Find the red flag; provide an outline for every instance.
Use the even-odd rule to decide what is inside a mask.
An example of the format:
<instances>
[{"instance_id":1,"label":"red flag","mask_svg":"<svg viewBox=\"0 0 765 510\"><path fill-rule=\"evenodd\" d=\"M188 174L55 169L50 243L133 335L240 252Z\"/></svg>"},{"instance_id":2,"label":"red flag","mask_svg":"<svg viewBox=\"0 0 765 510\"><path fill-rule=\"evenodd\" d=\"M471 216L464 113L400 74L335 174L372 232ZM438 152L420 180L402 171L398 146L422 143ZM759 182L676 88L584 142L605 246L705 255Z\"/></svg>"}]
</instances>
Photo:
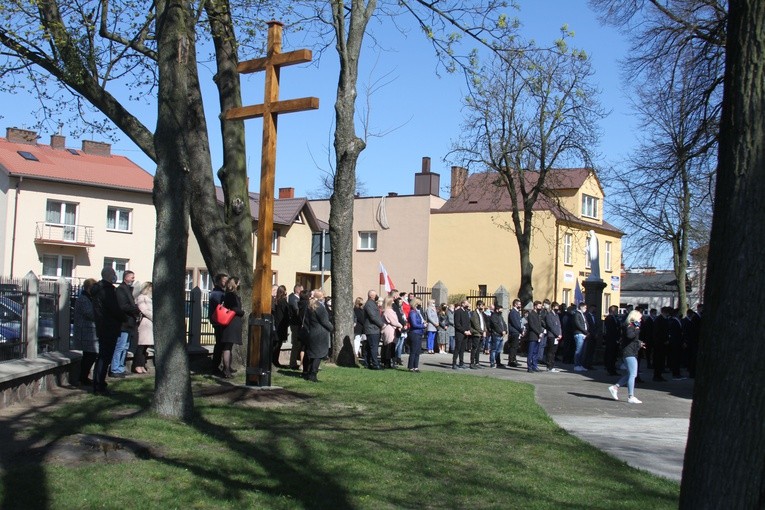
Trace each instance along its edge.
<instances>
[{"instance_id":1,"label":"red flag","mask_svg":"<svg viewBox=\"0 0 765 510\"><path fill-rule=\"evenodd\" d=\"M379 284L384 285L385 291L389 293L395 286L392 280L385 269L382 263L380 261L379 268Z\"/></svg>"}]
</instances>

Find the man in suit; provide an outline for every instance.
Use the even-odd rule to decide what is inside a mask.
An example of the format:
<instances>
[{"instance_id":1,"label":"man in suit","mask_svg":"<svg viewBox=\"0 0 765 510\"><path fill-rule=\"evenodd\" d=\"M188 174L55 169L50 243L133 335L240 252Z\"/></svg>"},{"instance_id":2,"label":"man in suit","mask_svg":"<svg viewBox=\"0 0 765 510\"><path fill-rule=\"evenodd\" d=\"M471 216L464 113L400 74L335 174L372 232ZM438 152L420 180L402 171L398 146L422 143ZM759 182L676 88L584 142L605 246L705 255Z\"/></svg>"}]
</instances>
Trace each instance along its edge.
<instances>
[{"instance_id":1,"label":"man in suit","mask_svg":"<svg viewBox=\"0 0 765 510\"><path fill-rule=\"evenodd\" d=\"M666 354L669 342L669 315L671 308L667 307L662 307L661 312L654 322L654 341L653 364L654 373L653 377L653 381L658 382L664 382L665 380L662 375L665 365Z\"/></svg>"},{"instance_id":2,"label":"man in suit","mask_svg":"<svg viewBox=\"0 0 765 510\"><path fill-rule=\"evenodd\" d=\"M488 322L489 334L491 335L490 352L490 367L502 368L505 366L501 364L501 355L504 335L507 334L507 326L502 313L502 306L495 302L494 308Z\"/></svg>"},{"instance_id":3,"label":"man in suit","mask_svg":"<svg viewBox=\"0 0 765 510\"><path fill-rule=\"evenodd\" d=\"M573 327L575 344L574 365L574 371L581 372L588 370L584 367L584 352L585 342L588 332L588 322L585 316L587 309L587 304L583 302L579 304L578 309L574 315L574 322Z\"/></svg>"},{"instance_id":4,"label":"man in suit","mask_svg":"<svg viewBox=\"0 0 765 510\"><path fill-rule=\"evenodd\" d=\"M376 291L370 290L368 293L368 299L363 307L364 313L364 333L367 337L366 350L365 356L368 368L374 370L382 369L378 359L378 354L381 330L384 324L377 301L378 296Z\"/></svg>"},{"instance_id":5,"label":"man in suit","mask_svg":"<svg viewBox=\"0 0 765 510\"><path fill-rule=\"evenodd\" d=\"M470 315L470 369L476 369L481 368L479 365L479 358L484 339L487 331L487 318L484 312L484 301L478 300L476 304L476 310Z\"/></svg>"},{"instance_id":6,"label":"man in suit","mask_svg":"<svg viewBox=\"0 0 765 510\"><path fill-rule=\"evenodd\" d=\"M303 290L303 286L297 283L293 289L293 293L288 296L288 303L290 330L290 334L291 348L289 365L291 369L296 370L299 368L298 362L302 360L301 356L303 351L301 342L299 337L299 333L302 322L299 307L300 299L300 295Z\"/></svg>"},{"instance_id":7,"label":"man in suit","mask_svg":"<svg viewBox=\"0 0 765 510\"><path fill-rule=\"evenodd\" d=\"M645 344L645 357L647 361L647 366L649 369L653 368L654 336L654 328L657 311L655 308L651 308L648 314L644 314L641 320L641 323L639 336L640 340Z\"/></svg>"},{"instance_id":8,"label":"man in suit","mask_svg":"<svg viewBox=\"0 0 765 510\"><path fill-rule=\"evenodd\" d=\"M537 360L539 345L544 329L541 321L540 314L542 307L542 302L538 300L534 301L532 310L529 312L527 320L528 338L527 372L539 372L537 364Z\"/></svg>"},{"instance_id":9,"label":"man in suit","mask_svg":"<svg viewBox=\"0 0 765 510\"><path fill-rule=\"evenodd\" d=\"M118 378L127 376L126 367L126 357L136 330L137 323L140 319L141 315L140 311L136 305L133 295L133 286L135 279L135 275L133 271L126 270L123 276L123 280L118 286L116 290L116 295L118 304L123 313L123 321L121 326L120 335L117 342L111 364L111 375Z\"/></svg>"},{"instance_id":10,"label":"man in suit","mask_svg":"<svg viewBox=\"0 0 765 510\"><path fill-rule=\"evenodd\" d=\"M471 337L470 319L469 310L470 306L467 300L462 300L460 307L455 308L454 316L455 338L455 349L453 353L453 358L452 369L464 368L464 353L466 346L466 339Z\"/></svg>"},{"instance_id":11,"label":"man in suit","mask_svg":"<svg viewBox=\"0 0 765 510\"><path fill-rule=\"evenodd\" d=\"M123 313L118 304L114 284L117 278L114 268L106 267L101 271L102 279L91 290L93 302L97 336L99 345L99 351L93 373L93 382L94 394L108 395L106 376L113 357L123 318Z\"/></svg>"},{"instance_id":12,"label":"man in suit","mask_svg":"<svg viewBox=\"0 0 765 510\"><path fill-rule=\"evenodd\" d=\"M523 327L521 321L521 301L518 299L514 299L510 310L508 314L508 341L509 345L508 364L509 367L518 367L517 356L520 341L520 337Z\"/></svg>"},{"instance_id":13,"label":"man in suit","mask_svg":"<svg viewBox=\"0 0 765 510\"><path fill-rule=\"evenodd\" d=\"M685 379L681 373L681 365L684 347L683 328L679 309L673 309L671 313L669 325L669 364L672 374L673 380L681 380Z\"/></svg>"},{"instance_id":14,"label":"man in suit","mask_svg":"<svg viewBox=\"0 0 765 510\"><path fill-rule=\"evenodd\" d=\"M595 351L602 340L602 322L598 307L591 305L589 305L585 316L588 324L588 334L585 341L583 367L589 370L593 370L593 366Z\"/></svg>"},{"instance_id":15,"label":"man in suit","mask_svg":"<svg viewBox=\"0 0 765 510\"><path fill-rule=\"evenodd\" d=\"M619 375L616 369L616 361L618 354L618 350L621 334L621 330L618 317L617 318L618 307L614 305L610 305L608 314L604 322L605 330L605 342L604 365L610 375Z\"/></svg>"},{"instance_id":16,"label":"man in suit","mask_svg":"<svg viewBox=\"0 0 765 510\"><path fill-rule=\"evenodd\" d=\"M562 342L563 334L559 314L559 306L557 302L551 303L551 310L545 316L544 326L547 331L547 341L546 354L547 368L549 372L556 373L560 371L554 367L556 354L558 349Z\"/></svg>"}]
</instances>

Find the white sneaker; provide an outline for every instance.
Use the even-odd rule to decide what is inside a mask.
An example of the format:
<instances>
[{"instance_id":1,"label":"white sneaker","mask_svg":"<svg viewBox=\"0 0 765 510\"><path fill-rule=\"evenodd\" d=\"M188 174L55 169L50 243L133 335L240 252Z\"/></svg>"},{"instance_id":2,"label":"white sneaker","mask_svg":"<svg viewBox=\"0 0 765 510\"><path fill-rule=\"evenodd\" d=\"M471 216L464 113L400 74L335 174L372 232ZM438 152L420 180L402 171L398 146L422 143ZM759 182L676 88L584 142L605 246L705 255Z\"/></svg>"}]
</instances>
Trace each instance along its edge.
<instances>
[{"instance_id":1,"label":"white sneaker","mask_svg":"<svg viewBox=\"0 0 765 510\"><path fill-rule=\"evenodd\" d=\"M555 368L553 368L549 370L549 372L558 373L561 371Z\"/></svg>"},{"instance_id":2,"label":"white sneaker","mask_svg":"<svg viewBox=\"0 0 765 510\"><path fill-rule=\"evenodd\" d=\"M609 386L608 389L612 396L614 400L618 400L618 386L617 388L614 384L613 386Z\"/></svg>"},{"instance_id":3,"label":"white sneaker","mask_svg":"<svg viewBox=\"0 0 765 510\"><path fill-rule=\"evenodd\" d=\"M628 403L635 404L640 404L643 402L633 396L630 396L628 399Z\"/></svg>"},{"instance_id":4,"label":"white sneaker","mask_svg":"<svg viewBox=\"0 0 765 510\"><path fill-rule=\"evenodd\" d=\"M583 372L587 370L584 367L580 366L575 366L574 369L574 371L579 372Z\"/></svg>"}]
</instances>

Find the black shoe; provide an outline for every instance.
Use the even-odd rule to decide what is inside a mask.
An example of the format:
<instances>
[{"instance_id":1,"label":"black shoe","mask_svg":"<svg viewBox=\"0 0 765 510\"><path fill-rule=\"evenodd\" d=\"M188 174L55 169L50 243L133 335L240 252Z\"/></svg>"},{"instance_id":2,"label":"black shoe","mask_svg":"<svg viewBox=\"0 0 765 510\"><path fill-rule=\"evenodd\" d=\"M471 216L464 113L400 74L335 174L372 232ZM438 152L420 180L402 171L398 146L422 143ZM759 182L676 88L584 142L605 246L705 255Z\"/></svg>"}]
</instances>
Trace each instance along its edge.
<instances>
[{"instance_id":1,"label":"black shoe","mask_svg":"<svg viewBox=\"0 0 765 510\"><path fill-rule=\"evenodd\" d=\"M123 378L127 377L127 373L123 372L121 373L110 373L109 376L113 378Z\"/></svg>"},{"instance_id":2,"label":"black shoe","mask_svg":"<svg viewBox=\"0 0 765 510\"><path fill-rule=\"evenodd\" d=\"M497 363L496 366L498 368L505 368L506 366L500 363Z\"/></svg>"},{"instance_id":3,"label":"black shoe","mask_svg":"<svg viewBox=\"0 0 765 510\"><path fill-rule=\"evenodd\" d=\"M510 367L516 368L520 365L516 362L511 362L507 365Z\"/></svg>"}]
</instances>

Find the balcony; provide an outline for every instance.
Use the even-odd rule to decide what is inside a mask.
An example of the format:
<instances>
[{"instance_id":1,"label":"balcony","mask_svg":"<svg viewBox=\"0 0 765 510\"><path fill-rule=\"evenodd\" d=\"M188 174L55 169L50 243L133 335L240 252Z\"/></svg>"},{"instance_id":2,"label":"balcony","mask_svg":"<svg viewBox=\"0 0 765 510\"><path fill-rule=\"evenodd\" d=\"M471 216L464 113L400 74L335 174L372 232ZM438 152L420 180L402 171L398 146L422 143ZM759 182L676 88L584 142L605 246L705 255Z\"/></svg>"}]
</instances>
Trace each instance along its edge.
<instances>
[{"instance_id":1,"label":"balcony","mask_svg":"<svg viewBox=\"0 0 765 510\"><path fill-rule=\"evenodd\" d=\"M93 226L53 224L44 222L36 222L35 243L37 244L50 245L88 247L94 247L93 236Z\"/></svg>"}]
</instances>

